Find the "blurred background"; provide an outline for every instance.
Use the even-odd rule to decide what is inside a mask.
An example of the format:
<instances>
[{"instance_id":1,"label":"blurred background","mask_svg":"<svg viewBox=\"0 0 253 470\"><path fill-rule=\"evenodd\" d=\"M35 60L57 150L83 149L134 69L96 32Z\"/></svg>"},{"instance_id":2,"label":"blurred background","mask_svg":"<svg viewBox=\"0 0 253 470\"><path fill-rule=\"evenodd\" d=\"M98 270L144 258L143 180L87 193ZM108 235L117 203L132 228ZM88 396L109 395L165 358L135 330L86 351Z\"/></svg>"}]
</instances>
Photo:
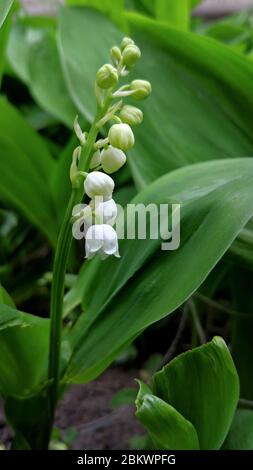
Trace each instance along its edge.
<instances>
[{"instance_id":1,"label":"blurred background","mask_svg":"<svg viewBox=\"0 0 253 470\"><path fill-rule=\"evenodd\" d=\"M229 13L244 9L249 7L253 4L253 0L204 0L200 6L194 10L194 14L200 15L204 15L208 17L216 17L229 14ZM27 10L28 11L33 14L44 13L49 13L53 14L57 8L57 4L64 3L64 0L21 0Z\"/></svg>"}]
</instances>

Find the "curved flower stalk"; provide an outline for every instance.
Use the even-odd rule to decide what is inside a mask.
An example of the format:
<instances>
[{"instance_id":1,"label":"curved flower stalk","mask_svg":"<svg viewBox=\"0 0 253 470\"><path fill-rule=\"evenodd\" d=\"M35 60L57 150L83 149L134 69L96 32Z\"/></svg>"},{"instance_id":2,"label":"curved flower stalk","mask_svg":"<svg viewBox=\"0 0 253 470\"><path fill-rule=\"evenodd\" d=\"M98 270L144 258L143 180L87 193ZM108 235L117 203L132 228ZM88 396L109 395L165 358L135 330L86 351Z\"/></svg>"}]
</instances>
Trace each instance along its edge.
<instances>
[{"instance_id":1,"label":"curved flower stalk","mask_svg":"<svg viewBox=\"0 0 253 470\"><path fill-rule=\"evenodd\" d=\"M111 176L123 166L127 159L125 152L134 146L135 139L131 126L141 124L143 117L142 111L134 106L124 105L123 100L130 96L137 100L145 99L151 92L151 84L144 80L135 80L120 87L119 83L122 77L126 77L134 66L141 56L141 51L131 38L124 38L120 46L114 46L111 50L111 62L104 65L97 71L95 83L95 96L97 103L97 112L89 132L83 132L76 117L73 128L80 143L74 151L70 172L70 177L72 185L72 192L61 229L59 235L54 263L51 299L51 321L49 367L48 378L52 384L49 393L51 416L53 422L55 408L59 397L59 387L60 373L59 366L61 346L62 317L65 274L68 257L72 240L71 223L79 217L83 219L85 228L86 240L86 258L91 259L97 254L104 259L109 255L119 257L117 234L113 227L117 214L117 207L112 197L115 184ZM82 201L85 193L90 199L89 206L79 214L72 210ZM98 139L100 130L109 123L110 127L106 138Z\"/></svg>"}]
</instances>

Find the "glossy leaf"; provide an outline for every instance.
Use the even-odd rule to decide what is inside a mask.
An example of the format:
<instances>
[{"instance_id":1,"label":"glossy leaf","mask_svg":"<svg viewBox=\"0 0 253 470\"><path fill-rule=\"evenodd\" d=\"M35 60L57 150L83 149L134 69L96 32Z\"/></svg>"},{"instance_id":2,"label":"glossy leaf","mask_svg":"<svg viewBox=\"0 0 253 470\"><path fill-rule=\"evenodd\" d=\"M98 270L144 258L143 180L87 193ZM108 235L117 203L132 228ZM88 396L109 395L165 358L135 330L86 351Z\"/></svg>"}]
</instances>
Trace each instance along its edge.
<instances>
[{"instance_id":1,"label":"glossy leaf","mask_svg":"<svg viewBox=\"0 0 253 470\"><path fill-rule=\"evenodd\" d=\"M13 428L15 435L12 445L12 449L42 449L48 444L42 441L45 437L45 429L47 429L49 420L49 409L45 389L45 385L40 383L46 380L49 326L49 322L20 312L0 305L0 344L1 360L4 364L0 364L1 377L0 380L0 392L4 400L5 413L9 424ZM10 299L5 291L2 301L7 305L11 305ZM1 305L1 289L0 291L0 303Z\"/></svg>"},{"instance_id":2,"label":"glossy leaf","mask_svg":"<svg viewBox=\"0 0 253 470\"><path fill-rule=\"evenodd\" d=\"M58 230L58 226L55 222L55 210L52 196L49 189L49 180L54 167L54 162L49 154L43 141L33 130L16 110L6 100L0 99L0 146L1 150L0 169L0 197L22 212L28 219L32 223L44 233L48 237L52 244L55 244Z\"/></svg>"},{"instance_id":3,"label":"glossy leaf","mask_svg":"<svg viewBox=\"0 0 253 470\"><path fill-rule=\"evenodd\" d=\"M53 245L55 244L58 228L55 218L55 214L52 199L45 182L44 183L38 170L35 170L26 154L15 144L0 135L0 146L1 150L0 169L0 196L2 200L6 201L18 210L48 238Z\"/></svg>"},{"instance_id":4,"label":"glossy leaf","mask_svg":"<svg viewBox=\"0 0 253 470\"><path fill-rule=\"evenodd\" d=\"M142 50L142 61L137 66L138 75L142 74L151 81L153 88L152 96L142 106L145 118L144 125L136 130L136 143L130 162L134 177L139 186L143 186L173 168L197 161L251 155L253 150L251 110L253 102L250 86L253 76L253 65L246 59L221 44L204 37L200 37L194 33L181 32L135 14L127 14L131 30Z\"/></svg>"},{"instance_id":5,"label":"glossy leaf","mask_svg":"<svg viewBox=\"0 0 253 470\"><path fill-rule=\"evenodd\" d=\"M59 20L59 35L58 44L65 77L72 99L79 110L88 121L91 121L96 110L96 106L94 96L94 82L96 73L99 67L106 61L110 60L109 53L110 49L114 43L119 43L123 37L123 33L118 30L107 18L95 10L84 8L61 8ZM85 48L85 55L79 44L88 44L91 46ZM71 31L71 34L65 34L66 31ZM100 38L98 41L98 29Z\"/></svg>"},{"instance_id":6,"label":"glossy leaf","mask_svg":"<svg viewBox=\"0 0 253 470\"><path fill-rule=\"evenodd\" d=\"M49 435L50 431L49 427L50 419L50 411L46 386L44 386L31 396L23 398L9 396L5 399L4 408L8 423L13 429L15 433L12 443L11 450L45 450L48 445Z\"/></svg>"},{"instance_id":7,"label":"glossy leaf","mask_svg":"<svg viewBox=\"0 0 253 470\"><path fill-rule=\"evenodd\" d=\"M253 450L253 411L245 409L237 409L231 428L223 446L223 450Z\"/></svg>"},{"instance_id":8,"label":"glossy leaf","mask_svg":"<svg viewBox=\"0 0 253 470\"><path fill-rule=\"evenodd\" d=\"M21 312L6 305L0 304L0 354L1 358L0 367L0 392L2 396L25 396L32 392L34 388L38 387L46 378L48 350L49 321L27 314Z\"/></svg>"},{"instance_id":9,"label":"glossy leaf","mask_svg":"<svg viewBox=\"0 0 253 470\"><path fill-rule=\"evenodd\" d=\"M194 425L199 439L200 449L205 450L218 450L224 441L230 427L237 405L239 397L239 382L237 373L232 358L226 345L222 338L216 337L210 343L182 354L174 359L161 371L154 375L154 394L171 405L188 420Z\"/></svg>"},{"instance_id":10,"label":"glossy leaf","mask_svg":"<svg viewBox=\"0 0 253 470\"><path fill-rule=\"evenodd\" d=\"M103 0L101 3L101 0L67 0L67 4L71 6L82 6L95 8L109 16L114 22L122 26L124 24L123 19L124 4L124 0Z\"/></svg>"},{"instance_id":11,"label":"glossy leaf","mask_svg":"<svg viewBox=\"0 0 253 470\"><path fill-rule=\"evenodd\" d=\"M133 202L147 205L151 203L156 204L177 202L181 204L181 243L178 250L171 252L161 251L161 240L123 240L120 245L121 260L111 259L101 262L97 259L85 265L77 282L79 286L77 293L76 304L82 300L84 311L69 337L73 352L66 378L78 382L87 381L97 376L113 359L120 349L124 347L146 327L167 315L181 305L201 284L231 244L240 230L253 214L252 190L253 174L253 163L251 159L232 160L216 161L187 167L171 173L158 180L137 196ZM99 285L100 296L93 295Z\"/></svg>"},{"instance_id":12,"label":"glossy leaf","mask_svg":"<svg viewBox=\"0 0 253 470\"><path fill-rule=\"evenodd\" d=\"M167 403L156 396L146 394L137 408L136 415L149 432L150 437L159 450L199 450L198 437L193 425L182 416L177 410Z\"/></svg>"},{"instance_id":13,"label":"glossy leaf","mask_svg":"<svg viewBox=\"0 0 253 470\"><path fill-rule=\"evenodd\" d=\"M9 306L15 308L15 305L12 299L8 293L0 283L0 304L4 304ZM3 318L0 319L0 325L1 323L1 322ZM1 325L0 328L1 330Z\"/></svg>"},{"instance_id":14,"label":"glossy leaf","mask_svg":"<svg viewBox=\"0 0 253 470\"><path fill-rule=\"evenodd\" d=\"M191 8L196 8L200 3L201 5L202 0L189 0L189 3Z\"/></svg>"},{"instance_id":15,"label":"glossy leaf","mask_svg":"<svg viewBox=\"0 0 253 470\"><path fill-rule=\"evenodd\" d=\"M0 28L3 26L4 22L5 21L10 10L14 0L1 0L0 9Z\"/></svg>"},{"instance_id":16,"label":"glossy leaf","mask_svg":"<svg viewBox=\"0 0 253 470\"><path fill-rule=\"evenodd\" d=\"M21 80L27 84L29 83L29 49L28 45L30 40L32 40L32 32L29 33L27 26L21 22L17 22L12 28L10 33L6 56L10 66Z\"/></svg>"},{"instance_id":17,"label":"glossy leaf","mask_svg":"<svg viewBox=\"0 0 253 470\"><path fill-rule=\"evenodd\" d=\"M5 51L7 44L8 38L11 25L11 16L12 16L10 11L13 3L13 0L2 0L0 4L0 86L3 72L4 71L5 55Z\"/></svg>"},{"instance_id":18,"label":"glossy leaf","mask_svg":"<svg viewBox=\"0 0 253 470\"><path fill-rule=\"evenodd\" d=\"M42 108L49 112L61 122L62 122L72 129L74 120L76 114L76 110L70 98L64 81L57 50L55 38L53 33L44 31L41 31L37 38L33 43L30 49L29 60L29 84L34 98Z\"/></svg>"},{"instance_id":19,"label":"glossy leaf","mask_svg":"<svg viewBox=\"0 0 253 470\"><path fill-rule=\"evenodd\" d=\"M26 154L27 159L29 159L29 166L36 170L41 181L48 182L48 177L53 172L54 162L51 157L43 140L29 125L22 116L20 112L4 98L0 98L0 136L6 137L22 151Z\"/></svg>"},{"instance_id":20,"label":"glossy leaf","mask_svg":"<svg viewBox=\"0 0 253 470\"><path fill-rule=\"evenodd\" d=\"M70 98L64 81L57 49L54 29L47 27L47 23L44 27L32 27L20 22L13 27L8 48L8 58L11 65L16 72L25 82L28 85L32 95L39 105L60 121L69 127L72 127L76 112L75 108Z\"/></svg>"},{"instance_id":21,"label":"glossy leaf","mask_svg":"<svg viewBox=\"0 0 253 470\"><path fill-rule=\"evenodd\" d=\"M134 148L129 154L129 160L135 180L140 188L171 170L195 162L252 155L253 150L252 113L253 99L251 88L253 77L253 63L216 41L188 32L178 31L147 17L127 12L126 14L131 32L142 51L142 58L132 75L150 80L153 88L152 96L140 105L144 112L144 124L135 130L136 144ZM86 118L91 119L95 111L93 94L94 76L98 67L109 59L108 49L121 40L122 34L116 27L96 11L78 8L61 10L60 20L59 41L62 63L69 91L77 107ZM84 44L93 44L92 48L87 47L85 56L79 46L80 42ZM72 35L66 35L65 30L71 31ZM96 34L97 28L101 34Z\"/></svg>"},{"instance_id":22,"label":"glossy leaf","mask_svg":"<svg viewBox=\"0 0 253 470\"><path fill-rule=\"evenodd\" d=\"M162 0L155 0L156 10L156 18L162 22L166 22L171 26L184 30L188 29L189 19L189 0L174 1Z\"/></svg>"}]
</instances>

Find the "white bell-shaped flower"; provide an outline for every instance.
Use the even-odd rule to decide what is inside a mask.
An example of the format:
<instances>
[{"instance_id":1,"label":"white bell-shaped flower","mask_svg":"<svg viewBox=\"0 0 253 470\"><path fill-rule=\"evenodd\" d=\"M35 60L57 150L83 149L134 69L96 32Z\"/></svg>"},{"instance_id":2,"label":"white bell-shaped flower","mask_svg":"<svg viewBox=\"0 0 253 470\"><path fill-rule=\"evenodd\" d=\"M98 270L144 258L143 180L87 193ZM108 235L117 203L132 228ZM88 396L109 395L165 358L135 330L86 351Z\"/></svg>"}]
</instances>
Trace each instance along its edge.
<instances>
[{"instance_id":1,"label":"white bell-shaped flower","mask_svg":"<svg viewBox=\"0 0 253 470\"><path fill-rule=\"evenodd\" d=\"M117 217L117 206L114 200L112 199L103 202L98 200L98 203L96 200L101 198L94 198L96 199L91 202L94 204L94 213L96 224L107 224L114 225L115 222Z\"/></svg>"},{"instance_id":2,"label":"white bell-shaped flower","mask_svg":"<svg viewBox=\"0 0 253 470\"><path fill-rule=\"evenodd\" d=\"M104 225L94 225L89 228L86 234L86 259L92 259L98 253L102 260L108 257L112 255L116 257L120 257L119 253L117 233L110 225L102 224Z\"/></svg>"},{"instance_id":3,"label":"white bell-shaped flower","mask_svg":"<svg viewBox=\"0 0 253 470\"><path fill-rule=\"evenodd\" d=\"M115 184L112 178L106 174L99 171L94 171L89 173L86 178L84 182L84 188L85 192L91 199L97 196L102 196L106 200L111 199Z\"/></svg>"},{"instance_id":4,"label":"white bell-shaped flower","mask_svg":"<svg viewBox=\"0 0 253 470\"><path fill-rule=\"evenodd\" d=\"M72 228L72 232L73 236L76 240L80 240L84 239L88 230L92 224L93 222L93 218L92 207L89 205L82 204L78 204L73 208L72 215L75 220L74 220Z\"/></svg>"},{"instance_id":5,"label":"white bell-shaped flower","mask_svg":"<svg viewBox=\"0 0 253 470\"><path fill-rule=\"evenodd\" d=\"M102 167L105 172L109 174L111 174L119 170L125 163L127 158L126 157L125 153L121 150L112 146L109 146L108 148L102 151L101 157L101 161Z\"/></svg>"}]
</instances>

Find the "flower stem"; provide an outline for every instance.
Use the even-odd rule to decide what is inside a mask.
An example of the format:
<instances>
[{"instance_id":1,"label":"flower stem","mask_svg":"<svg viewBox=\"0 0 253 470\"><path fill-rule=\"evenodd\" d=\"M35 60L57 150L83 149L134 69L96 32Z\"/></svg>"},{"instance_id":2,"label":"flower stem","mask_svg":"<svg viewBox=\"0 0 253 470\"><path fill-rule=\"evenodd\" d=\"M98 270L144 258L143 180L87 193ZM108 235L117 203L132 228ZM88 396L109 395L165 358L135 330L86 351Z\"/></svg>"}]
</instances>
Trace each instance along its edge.
<instances>
[{"instance_id":1,"label":"flower stem","mask_svg":"<svg viewBox=\"0 0 253 470\"><path fill-rule=\"evenodd\" d=\"M73 207L77 197L77 191L76 189L72 191L63 222L60 231L58 239L54 261L53 272L53 277L51 294L50 313L51 322L50 323L50 339L49 360L48 379L53 382L49 390L50 408L52 420L53 420L56 403L57 403L58 395L59 380L61 343L62 329L62 318L65 276L67 263L70 250L72 237L70 221Z\"/></svg>"},{"instance_id":2,"label":"flower stem","mask_svg":"<svg viewBox=\"0 0 253 470\"><path fill-rule=\"evenodd\" d=\"M83 196L83 188L75 188L72 191L62 225L59 234L56 250L53 269L53 277L51 294L50 313L51 322L50 323L50 342L49 357L48 378L51 383L49 390L49 402L52 425L59 394L60 368L61 342L62 332L62 318L64 294L64 289L66 269L72 240L71 223L72 212L74 205L80 202ZM86 143L83 147L79 163L79 171L88 171L94 145L97 137L98 131L96 126L98 119L101 119L102 109L97 115L90 130L88 138Z\"/></svg>"}]
</instances>

